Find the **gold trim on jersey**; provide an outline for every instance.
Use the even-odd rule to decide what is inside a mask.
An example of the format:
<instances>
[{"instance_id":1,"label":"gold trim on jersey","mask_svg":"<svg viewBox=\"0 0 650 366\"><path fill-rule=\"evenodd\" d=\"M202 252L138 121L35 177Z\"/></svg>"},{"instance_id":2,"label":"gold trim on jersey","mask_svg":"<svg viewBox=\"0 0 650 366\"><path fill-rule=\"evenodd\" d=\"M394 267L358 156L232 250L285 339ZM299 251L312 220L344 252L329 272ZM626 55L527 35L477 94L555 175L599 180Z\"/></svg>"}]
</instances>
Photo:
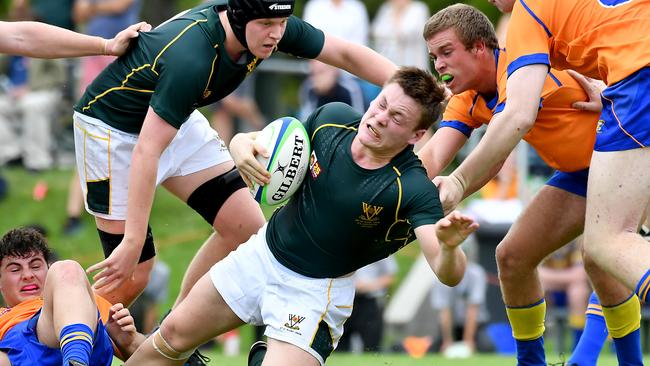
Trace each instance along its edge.
<instances>
[{"instance_id":1,"label":"gold trim on jersey","mask_svg":"<svg viewBox=\"0 0 650 366\"><path fill-rule=\"evenodd\" d=\"M398 238L390 239L389 238L390 233L394 226L401 223L405 223L410 224L408 219L399 219L399 210L400 210L403 193L403 190L401 180L401 173L396 166L392 166L393 169L397 175L396 181L398 188L398 198L395 213L395 221L391 224L386 232L385 239L386 242L399 240L403 240L404 242L401 246L407 245L409 239L411 228L407 231L406 237L402 237Z\"/></svg>"},{"instance_id":2,"label":"gold trim on jersey","mask_svg":"<svg viewBox=\"0 0 650 366\"><path fill-rule=\"evenodd\" d=\"M324 124L315 129L315 130L312 134L311 138L312 142L314 138L316 133L321 129L325 127L335 127L342 128L354 131L356 131L358 130L354 127L347 126L338 124Z\"/></svg>"},{"instance_id":3,"label":"gold trim on jersey","mask_svg":"<svg viewBox=\"0 0 650 366\"><path fill-rule=\"evenodd\" d=\"M211 68L206 85L204 89L203 96L204 99L209 97L210 96L212 92L209 88L215 68L215 65L217 61L219 55L217 50L213 59L211 66ZM217 44L212 47L216 50L220 46Z\"/></svg>"},{"instance_id":4,"label":"gold trim on jersey","mask_svg":"<svg viewBox=\"0 0 650 366\"><path fill-rule=\"evenodd\" d=\"M125 90L146 93L153 93L155 90L140 89L128 87L125 86L131 76L135 73L147 68L150 68L153 73L158 76L160 75L155 69L158 60L169 47L173 44L187 31L191 28L200 23L207 22L207 19L201 19L195 21L187 26L167 44L161 50L154 59L153 65L148 63L133 69L131 71L124 79L119 87L110 88L101 93L91 100L86 106L82 107L82 111L87 111L91 105L109 93L115 91ZM215 60L213 63L211 73L212 75Z\"/></svg>"}]
</instances>

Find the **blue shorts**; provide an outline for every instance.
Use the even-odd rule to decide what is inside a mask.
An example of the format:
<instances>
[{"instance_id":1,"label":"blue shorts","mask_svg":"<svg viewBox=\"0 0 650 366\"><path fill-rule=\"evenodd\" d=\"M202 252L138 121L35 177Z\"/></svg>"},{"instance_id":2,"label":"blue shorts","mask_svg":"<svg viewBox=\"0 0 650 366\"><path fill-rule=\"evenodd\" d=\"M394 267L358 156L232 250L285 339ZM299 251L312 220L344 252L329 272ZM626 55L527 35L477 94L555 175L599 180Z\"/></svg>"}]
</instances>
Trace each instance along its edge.
<instances>
[{"instance_id":1,"label":"blue shorts","mask_svg":"<svg viewBox=\"0 0 650 366\"><path fill-rule=\"evenodd\" d=\"M589 169L589 168L569 173L566 172L556 171L550 179L545 184L559 188L582 197L586 197Z\"/></svg>"},{"instance_id":2,"label":"blue shorts","mask_svg":"<svg viewBox=\"0 0 650 366\"><path fill-rule=\"evenodd\" d=\"M627 150L650 146L650 67L645 67L624 79L606 88L602 94L602 100L603 108L597 128L597 136L594 150L603 152Z\"/></svg>"},{"instance_id":3,"label":"blue shorts","mask_svg":"<svg viewBox=\"0 0 650 366\"><path fill-rule=\"evenodd\" d=\"M40 311L30 319L19 323L9 330L0 341L0 351L7 353L12 366L32 365L51 366L59 366L63 363L61 350L57 348L50 348L38 341L36 330L37 321L40 315ZM111 366L113 357L113 347L107 331L102 322L99 321L95 335L93 349L91 356L90 365L97 366Z\"/></svg>"}]
</instances>

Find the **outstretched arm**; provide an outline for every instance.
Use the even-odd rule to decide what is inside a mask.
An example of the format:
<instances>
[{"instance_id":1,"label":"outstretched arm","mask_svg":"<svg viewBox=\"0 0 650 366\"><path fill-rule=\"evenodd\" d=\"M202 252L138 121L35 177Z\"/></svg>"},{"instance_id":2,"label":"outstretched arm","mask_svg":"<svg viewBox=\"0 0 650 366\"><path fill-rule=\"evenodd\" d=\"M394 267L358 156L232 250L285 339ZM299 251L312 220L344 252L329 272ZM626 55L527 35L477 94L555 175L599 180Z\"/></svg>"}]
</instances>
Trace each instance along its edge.
<instances>
[{"instance_id":1,"label":"outstretched arm","mask_svg":"<svg viewBox=\"0 0 650 366\"><path fill-rule=\"evenodd\" d=\"M424 255L431 268L441 282L449 286L455 286L460 282L464 275L466 264L466 258L464 253L460 247L460 245L468 236L478 228L478 223L476 223L470 218L456 210L440 220L434 225L424 225L415 229L415 233L422 249Z\"/></svg>"},{"instance_id":2,"label":"outstretched arm","mask_svg":"<svg viewBox=\"0 0 650 366\"><path fill-rule=\"evenodd\" d=\"M121 303L118 303L113 305L110 309L108 321L106 325L107 330L111 339L118 350L123 361L129 358L146 338L143 334L137 332L133 318L128 309L124 307Z\"/></svg>"},{"instance_id":3,"label":"outstretched arm","mask_svg":"<svg viewBox=\"0 0 650 366\"><path fill-rule=\"evenodd\" d=\"M337 37L325 34L325 43L320 54L316 59L320 61L347 71L363 79L378 85L383 85L393 74L397 69L396 65L386 58L369 48L358 44L347 41Z\"/></svg>"},{"instance_id":4,"label":"outstretched arm","mask_svg":"<svg viewBox=\"0 0 650 366\"><path fill-rule=\"evenodd\" d=\"M26 21L24 22L0 22L0 52L10 54L41 58L55 58L76 57L94 55L112 55L119 56L125 52L131 40L138 36L138 32L151 30L151 26L145 22L137 23L118 33L115 38L108 40L103 38L81 34L62 28L38 22Z\"/></svg>"},{"instance_id":5,"label":"outstretched arm","mask_svg":"<svg viewBox=\"0 0 650 366\"><path fill-rule=\"evenodd\" d=\"M503 111L495 115L489 124L486 132L477 146L453 173L449 176L448 184L439 185L440 196L445 212L456 207L470 187L476 187L477 183L487 175L498 164L504 161L523 137L534 125L540 103L541 92L548 72L548 66L540 64L521 67L508 78L507 87L507 102Z\"/></svg>"}]
</instances>

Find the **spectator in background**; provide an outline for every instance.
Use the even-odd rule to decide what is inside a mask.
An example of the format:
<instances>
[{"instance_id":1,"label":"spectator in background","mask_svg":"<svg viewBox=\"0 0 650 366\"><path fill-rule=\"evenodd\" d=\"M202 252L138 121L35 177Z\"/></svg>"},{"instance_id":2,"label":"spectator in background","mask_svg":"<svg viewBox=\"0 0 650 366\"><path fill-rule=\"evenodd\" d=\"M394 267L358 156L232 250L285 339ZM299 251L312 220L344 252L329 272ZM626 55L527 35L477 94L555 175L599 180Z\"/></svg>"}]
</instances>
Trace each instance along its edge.
<instances>
[{"instance_id":1,"label":"spectator in background","mask_svg":"<svg viewBox=\"0 0 650 366\"><path fill-rule=\"evenodd\" d=\"M465 275L459 284L453 288L441 283L436 277L431 294L431 305L439 313L440 338L438 344L434 344L433 348L452 356L449 352L452 348L461 349L453 344L459 341L463 343L460 347L465 347L467 356L476 351L483 352L493 351L493 346L485 330L489 317L485 304L487 288L486 272L478 263L468 261Z\"/></svg>"},{"instance_id":2,"label":"spectator in background","mask_svg":"<svg viewBox=\"0 0 650 366\"><path fill-rule=\"evenodd\" d=\"M367 10L365 5L362 1L356 0L311 0L306 3L303 14L303 19L326 33L340 37L354 43L364 45L368 45L369 33L369 20ZM370 102L376 97L380 90L379 86L370 83L353 76L346 72L342 72L341 78L350 78L360 85L363 94L364 102L364 110L368 107Z\"/></svg>"},{"instance_id":3,"label":"spectator in background","mask_svg":"<svg viewBox=\"0 0 650 366\"><path fill-rule=\"evenodd\" d=\"M557 307L568 306L568 323L573 332L574 340L572 349L577 345L585 325L585 314L591 290L583 264L581 251L582 237L556 251L545 260L538 269L539 277L546 294L547 301Z\"/></svg>"},{"instance_id":4,"label":"spectator in background","mask_svg":"<svg viewBox=\"0 0 650 366\"><path fill-rule=\"evenodd\" d=\"M406 0L387 0L380 7L371 25L371 35L373 48L399 66L414 66L424 69L429 69L429 57L426 47L422 42L422 30L429 17L429 10L426 4L420 1Z\"/></svg>"},{"instance_id":5,"label":"spectator in background","mask_svg":"<svg viewBox=\"0 0 650 366\"><path fill-rule=\"evenodd\" d=\"M361 349L365 352L379 352L383 336L383 310L388 291L394 280L398 268L396 261L392 255L379 261L370 264L357 270L353 276L355 287L355 294L352 314L345 324L345 331L339 342L337 350L345 352L355 351L352 342L356 334L360 337L363 345Z\"/></svg>"},{"instance_id":6,"label":"spectator in background","mask_svg":"<svg viewBox=\"0 0 650 366\"><path fill-rule=\"evenodd\" d=\"M92 36L97 36L109 39L115 37L121 30L138 21L141 5L140 0L75 0L73 11L74 21L78 24L85 24L85 33ZM64 235L73 235L81 229L81 222L80 218L84 207L84 200L79 178L77 173L74 169L69 185L66 212L67 216L63 228ZM86 88L103 69L117 57L110 55L95 55L81 59L81 77L79 81L79 95L83 94Z\"/></svg>"},{"instance_id":7,"label":"spectator in background","mask_svg":"<svg viewBox=\"0 0 650 366\"><path fill-rule=\"evenodd\" d=\"M309 66L310 72L307 79L301 85L299 94L300 106L299 119L303 120L319 107L331 102L342 102L351 106L359 112L363 112L364 108L363 94L358 83L348 77L343 77L341 70L316 60L309 60Z\"/></svg>"}]
</instances>

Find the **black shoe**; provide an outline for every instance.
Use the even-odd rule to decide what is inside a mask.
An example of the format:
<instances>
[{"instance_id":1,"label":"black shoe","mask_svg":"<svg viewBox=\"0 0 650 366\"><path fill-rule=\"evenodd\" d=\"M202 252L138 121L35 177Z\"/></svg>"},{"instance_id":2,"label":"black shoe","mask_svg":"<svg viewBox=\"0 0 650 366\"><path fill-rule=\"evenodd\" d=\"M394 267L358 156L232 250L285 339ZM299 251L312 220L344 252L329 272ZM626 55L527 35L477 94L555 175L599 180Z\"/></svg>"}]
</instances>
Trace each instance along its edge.
<instances>
[{"instance_id":1,"label":"black shoe","mask_svg":"<svg viewBox=\"0 0 650 366\"><path fill-rule=\"evenodd\" d=\"M211 359L201 354L197 348L185 363L184 366L207 366Z\"/></svg>"},{"instance_id":2,"label":"black shoe","mask_svg":"<svg viewBox=\"0 0 650 366\"><path fill-rule=\"evenodd\" d=\"M81 231L82 227L82 223L79 217L68 217L63 227L63 232L65 236L71 236L77 234Z\"/></svg>"},{"instance_id":3,"label":"black shoe","mask_svg":"<svg viewBox=\"0 0 650 366\"><path fill-rule=\"evenodd\" d=\"M73 360L69 360L68 366L87 366L86 364L79 361Z\"/></svg>"},{"instance_id":4,"label":"black shoe","mask_svg":"<svg viewBox=\"0 0 650 366\"><path fill-rule=\"evenodd\" d=\"M259 361L263 360L263 359L268 347L267 343L263 341L256 341L250 348L248 356L248 358L247 365L251 366L251 362L260 357L255 355L261 354L261 360ZM261 365L261 362L258 364Z\"/></svg>"}]
</instances>

